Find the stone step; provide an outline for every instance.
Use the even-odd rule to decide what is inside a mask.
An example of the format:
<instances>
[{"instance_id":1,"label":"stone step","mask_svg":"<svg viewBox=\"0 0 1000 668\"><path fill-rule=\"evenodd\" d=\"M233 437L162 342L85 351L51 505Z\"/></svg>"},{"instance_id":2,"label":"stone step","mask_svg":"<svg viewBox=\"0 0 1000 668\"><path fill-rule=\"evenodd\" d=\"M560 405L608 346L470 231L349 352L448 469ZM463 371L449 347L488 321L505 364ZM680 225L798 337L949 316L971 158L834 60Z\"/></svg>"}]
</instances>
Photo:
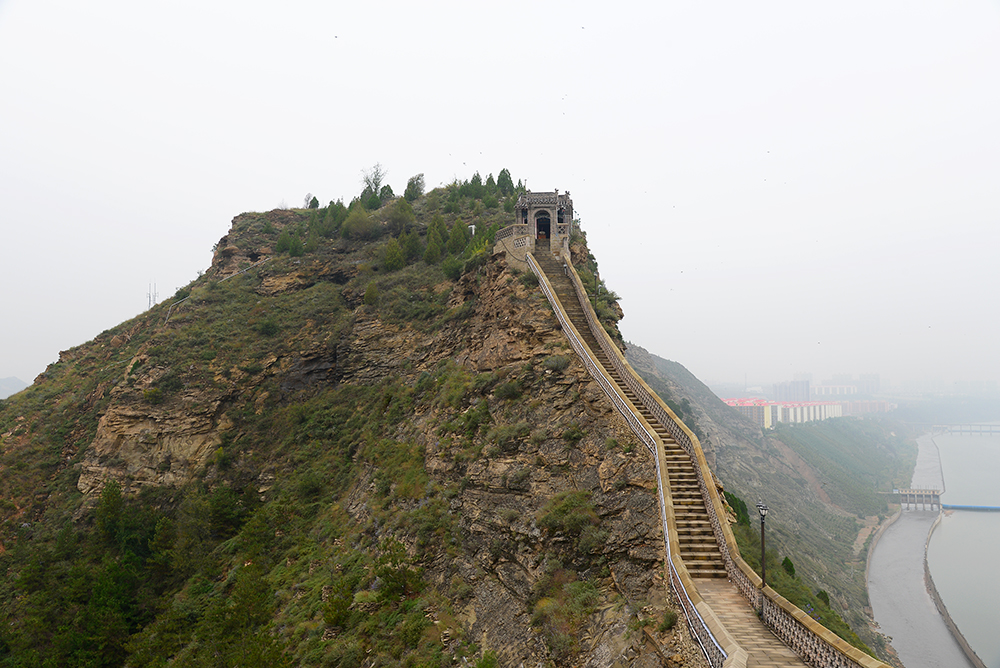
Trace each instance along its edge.
<instances>
[{"instance_id":1,"label":"stone step","mask_svg":"<svg viewBox=\"0 0 1000 668\"><path fill-rule=\"evenodd\" d=\"M589 328L584 307L580 304L572 283L562 272L562 261L540 247L536 247L537 259L559 298L567 315L608 375L635 410L649 425L664 445L666 473L670 487L669 491L674 507L674 522L681 547L681 555L692 577L710 578L727 577L692 461L688 453L678 446L671 433L642 402L637 394L626 382Z\"/></svg>"}]
</instances>

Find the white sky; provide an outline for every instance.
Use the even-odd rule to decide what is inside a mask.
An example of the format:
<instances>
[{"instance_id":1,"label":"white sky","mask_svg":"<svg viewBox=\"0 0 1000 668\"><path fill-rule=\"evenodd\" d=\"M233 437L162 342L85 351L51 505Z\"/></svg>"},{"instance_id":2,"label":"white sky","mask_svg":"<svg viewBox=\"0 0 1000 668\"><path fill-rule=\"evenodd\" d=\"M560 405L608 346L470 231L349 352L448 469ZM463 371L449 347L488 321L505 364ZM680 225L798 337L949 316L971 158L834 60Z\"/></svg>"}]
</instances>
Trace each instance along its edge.
<instances>
[{"instance_id":1,"label":"white sky","mask_svg":"<svg viewBox=\"0 0 1000 668\"><path fill-rule=\"evenodd\" d=\"M685 365L704 380L772 381L811 371L817 381L834 373L878 372L886 379L1000 380L997 295L1000 276L1000 0L788 2L304 2L0 0L0 374L30 381L65 350L146 309L148 284L155 281L162 302L210 265L212 247L239 212L300 204L307 191L326 201L360 193L362 171L380 162L398 194L410 176L423 171L429 187L507 168L533 190L569 189L607 284L622 296L625 338Z\"/></svg>"}]
</instances>

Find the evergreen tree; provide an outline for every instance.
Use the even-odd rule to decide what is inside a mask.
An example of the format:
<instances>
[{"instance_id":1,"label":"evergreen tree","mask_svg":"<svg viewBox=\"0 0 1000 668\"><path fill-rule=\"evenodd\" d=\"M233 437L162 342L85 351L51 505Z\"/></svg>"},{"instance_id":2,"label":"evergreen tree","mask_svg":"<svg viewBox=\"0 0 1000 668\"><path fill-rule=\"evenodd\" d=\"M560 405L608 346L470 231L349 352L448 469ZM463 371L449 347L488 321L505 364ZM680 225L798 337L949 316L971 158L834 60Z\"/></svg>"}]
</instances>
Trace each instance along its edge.
<instances>
[{"instance_id":1,"label":"evergreen tree","mask_svg":"<svg viewBox=\"0 0 1000 668\"><path fill-rule=\"evenodd\" d=\"M497 183L497 188L502 195L510 195L515 192L515 188L511 178L510 172L505 168L499 172Z\"/></svg>"},{"instance_id":2,"label":"evergreen tree","mask_svg":"<svg viewBox=\"0 0 1000 668\"><path fill-rule=\"evenodd\" d=\"M437 237L434 236L429 239L424 255L424 261L428 264L437 264L441 261L444 251L441 243Z\"/></svg>"},{"instance_id":3,"label":"evergreen tree","mask_svg":"<svg viewBox=\"0 0 1000 668\"><path fill-rule=\"evenodd\" d=\"M432 235L436 235L438 241L443 248L445 243L448 238L448 230L443 217L439 214L435 214L428 227L427 235L428 245L431 243Z\"/></svg>"},{"instance_id":4,"label":"evergreen tree","mask_svg":"<svg viewBox=\"0 0 1000 668\"><path fill-rule=\"evenodd\" d=\"M447 243L447 252L453 255L460 255L465 248L471 238L471 234L467 225L459 218L453 225Z\"/></svg>"},{"instance_id":5,"label":"evergreen tree","mask_svg":"<svg viewBox=\"0 0 1000 668\"><path fill-rule=\"evenodd\" d=\"M481 177L477 171L473 176L468 185L468 190L466 195L474 199L481 199L487 193Z\"/></svg>"},{"instance_id":6,"label":"evergreen tree","mask_svg":"<svg viewBox=\"0 0 1000 668\"><path fill-rule=\"evenodd\" d=\"M425 186L424 180L424 176L422 173L412 177L408 180L406 188L404 192L404 198L410 202L414 201L423 195Z\"/></svg>"},{"instance_id":7,"label":"evergreen tree","mask_svg":"<svg viewBox=\"0 0 1000 668\"><path fill-rule=\"evenodd\" d=\"M314 228L310 230L310 231L304 246L304 252L311 253L317 250L319 245L319 230Z\"/></svg>"},{"instance_id":8,"label":"evergreen tree","mask_svg":"<svg viewBox=\"0 0 1000 668\"><path fill-rule=\"evenodd\" d=\"M290 231L286 228L280 234L274 249L276 253L286 252L291 248L293 236Z\"/></svg>"},{"instance_id":9,"label":"evergreen tree","mask_svg":"<svg viewBox=\"0 0 1000 668\"><path fill-rule=\"evenodd\" d=\"M396 239L390 239L385 248L383 264L384 268L388 271L396 271L402 268L406 265L406 260L402 249Z\"/></svg>"},{"instance_id":10,"label":"evergreen tree","mask_svg":"<svg viewBox=\"0 0 1000 668\"><path fill-rule=\"evenodd\" d=\"M407 263L411 262L420 257L423 250L418 234L414 230L410 230L399 237L399 244L402 250Z\"/></svg>"},{"instance_id":11,"label":"evergreen tree","mask_svg":"<svg viewBox=\"0 0 1000 668\"><path fill-rule=\"evenodd\" d=\"M341 200L334 202L332 200L327 208L318 232L323 236L329 238L335 237L339 229L348 216L348 209Z\"/></svg>"},{"instance_id":12,"label":"evergreen tree","mask_svg":"<svg viewBox=\"0 0 1000 668\"><path fill-rule=\"evenodd\" d=\"M442 271L447 277L453 280L457 280L462 275L463 263L457 257L449 256L442 263Z\"/></svg>"}]
</instances>

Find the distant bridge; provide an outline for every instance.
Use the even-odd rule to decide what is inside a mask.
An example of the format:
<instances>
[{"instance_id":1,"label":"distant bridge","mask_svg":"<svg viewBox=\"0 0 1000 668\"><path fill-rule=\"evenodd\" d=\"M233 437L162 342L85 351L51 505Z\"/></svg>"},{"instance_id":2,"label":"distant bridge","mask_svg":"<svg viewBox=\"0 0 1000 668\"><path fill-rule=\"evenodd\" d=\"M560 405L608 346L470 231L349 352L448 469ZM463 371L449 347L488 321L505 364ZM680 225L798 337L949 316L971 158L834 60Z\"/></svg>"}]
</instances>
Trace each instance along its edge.
<instances>
[{"instance_id":1,"label":"distant bridge","mask_svg":"<svg viewBox=\"0 0 1000 668\"><path fill-rule=\"evenodd\" d=\"M917 423L913 426L925 427L933 434L977 435L992 436L1000 436L1000 424L982 423L946 424Z\"/></svg>"},{"instance_id":2,"label":"distant bridge","mask_svg":"<svg viewBox=\"0 0 1000 668\"><path fill-rule=\"evenodd\" d=\"M928 510L941 510L941 490L914 489L900 489L893 490L893 494L898 496L898 501L903 509L910 509L911 505L913 509Z\"/></svg>"}]
</instances>

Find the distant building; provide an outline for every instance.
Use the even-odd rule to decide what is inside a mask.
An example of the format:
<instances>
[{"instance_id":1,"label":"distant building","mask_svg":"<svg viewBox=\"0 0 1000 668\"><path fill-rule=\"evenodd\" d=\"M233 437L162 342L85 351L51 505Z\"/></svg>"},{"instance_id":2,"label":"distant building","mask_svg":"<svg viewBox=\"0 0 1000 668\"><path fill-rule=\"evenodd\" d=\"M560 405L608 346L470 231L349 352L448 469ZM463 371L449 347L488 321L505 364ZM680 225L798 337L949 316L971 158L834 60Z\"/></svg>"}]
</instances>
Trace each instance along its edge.
<instances>
[{"instance_id":1,"label":"distant building","mask_svg":"<svg viewBox=\"0 0 1000 668\"><path fill-rule=\"evenodd\" d=\"M881 391L880 378L879 374L860 374L858 382L858 389L860 394L871 395L877 394Z\"/></svg>"},{"instance_id":2,"label":"distant building","mask_svg":"<svg viewBox=\"0 0 1000 668\"><path fill-rule=\"evenodd\" d=\"M773 397L775 402L806 402L810 401L810 382L807 380L796 380L773 384Z\"/></svg>"},{"instance_id":3,"label":"distant building","mask_svg":"<svg viewBox=\"0 0 1000 668\"><path fill-rule=\"evenodd\" d=\"M854 385L829 385L823 384L811 388L811 396L814 397L840 396L858 394L858 388Z\"/></svg>"},{"instance_id":4,"label":"distant building","mask_svg":"<svg viewBox=\"0 0 1000 668\"><path fill-rule=\"evenodd\" d=\"M750 419L761 428L769 430L772 426L772 419L771 402L763 399L753 398L743 398L739 399L724 399L723 401L728 405L734 408L742 414Z\"/></svg>"},{"instance_id":5,"label":"distant building","mask_svg":"<svg viewBox=\"0 0 1000 668\"><path fill-rule=\"evenodd\" d=\"M840 401L843 416L852 416L876 413L885 413L893 410L897 407L896 404L881 400L855 400L851 401Z\"/></svg>"},{"instance_id":6,"label":"distant building","mask_svg":"<svg viewBox=\"0 0 1000 668\"><path fill-rule=\"evenodd\" d=\"M807 402L792 402L776 403L772 405L772 422L779 422L800 423L812 421L819 421L842 416L842 408L840 402L821 402L809 401Z\"/></svg>"},{"instance_id":7,"label":"distant building","mask_svg":"<svg viewBox=\"0 0 1000 668\"><path fill-rule=\"evenodd\" d=\"M869 396L878 394L880 390L880 378L878 374L862 374L856 379L849 374L839 374L811 388L811 399L823 397L854 395L858 394Z\"/></svg>"},{"instance_id":8,"label":"distant building","mask_svg":"<svg viewBox=\"0 0 1000 668\"><path fill-rule=\"evenodd\" d=\"M780 422L799 423L814 421L819 421L843 415L843 408L839 402L776 402L752 398L735 398L722 401L750 419L761 428L770 429Z\"/></svg>"}]
</instances>

